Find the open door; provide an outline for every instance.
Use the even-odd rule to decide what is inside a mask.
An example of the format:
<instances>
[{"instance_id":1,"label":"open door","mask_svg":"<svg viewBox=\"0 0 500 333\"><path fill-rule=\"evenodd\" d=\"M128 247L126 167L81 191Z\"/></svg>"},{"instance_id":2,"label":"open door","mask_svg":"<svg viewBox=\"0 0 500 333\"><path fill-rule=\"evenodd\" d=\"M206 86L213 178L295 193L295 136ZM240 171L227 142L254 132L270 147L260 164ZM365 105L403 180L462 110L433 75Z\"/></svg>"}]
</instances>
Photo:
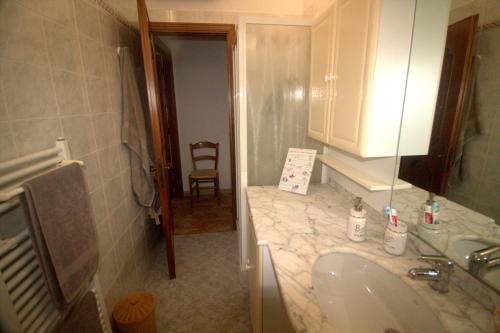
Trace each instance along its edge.
<instances>
[{"instance_id":1,"label":"open door","mask_svg":"<svg viewBox=\"0 0 500 333\"><path fill-rule=\"evenodd\" d=\"M158 82L161 104L160 111L163 122L164 138L164 148L169 164L169 188L171 198L182 198L184 194L183 191L182 172L179 138L174 85L173 68L172 60L170 52L161 51L156 53L156 64L157 68Z\"/></svg>"},{"instance_id":2,"label":"open door","mask_svg":"<svg viewBox=\"0 0 500 333\"><path fill-rule=\"evenodd\" d=\"M162 225L166 247L169 276L171 279L175 278L175 259L173 241L173 230L170 201L168 168L169 164L167 156L163 148L163 142L164 136L162 116L160 110L160 104L155 54L153 40L150 31L150 24L145 0L137 0L139 26L146 84L151 125L154 154L154 160L156 171L156 179L157 189L159 194L162 214Z\"/></svg>"},{"instance_id":3,"label":"open door","mask_svg":"<svg viewBox=\"0 0 500 333\"><path fill-rule=\"evenodd\" d=\"M401 158L399 178L409 182L425 190L444 196L447 190L448 180L459 133L472 60L475 35L478 21L477 14L449 26L448 30L441 77L428 155L422 156L405 156Z\"/></svg>"}]
</instances>

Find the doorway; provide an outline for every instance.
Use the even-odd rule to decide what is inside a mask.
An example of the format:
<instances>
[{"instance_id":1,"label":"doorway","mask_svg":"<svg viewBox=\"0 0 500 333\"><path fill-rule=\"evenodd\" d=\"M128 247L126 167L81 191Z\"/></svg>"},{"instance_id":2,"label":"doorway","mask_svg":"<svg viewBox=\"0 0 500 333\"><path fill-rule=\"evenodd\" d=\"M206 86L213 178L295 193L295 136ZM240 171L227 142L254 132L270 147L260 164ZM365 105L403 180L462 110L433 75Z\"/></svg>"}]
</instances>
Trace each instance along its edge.
<instances>
[{"instance_id":1,"label":"doorway","mask_svg":"<svg viewBox=\"0 0 500 333\"><path fill-rule=\"evenodd\" d=\"M399 173L399 178L409 182L427 191L444 196L448 187L448 182L456 151L459 132L463 115L473 55L473 51L478 19L477 14L449 26L447 36L442 69L439 89L428 155L422 156L405 156L401 158Z\"/></svg>"},{"instance_id":2,"label":"doorway","mask_svg":"<svg viewBox=\"0 0 500 333\"><path fill-rule=\"evenodd\" d=\"M219 37L203 38L174 34L154 36L156 47L160 94L162 102L162 111L165 115L165 147L171 166L169 170L174 231L175 235L228 231L233 230L231 173L229 123L229 115L226 43L225 39ZM212 187L211 182L199 185L200 191L195 190L191 198L189 177L195 167L191 155L190 144L206 141L218 144L217 165L219 189L217 197L214 189L204 189L208 186ZM214 167L214 161L197 161L196 168L209 170ZM198 149L199 153L203 155L215 153L215 149ZM166 61L162 61L166 66L159 63L164 57ZM166 73L163 80L161 71ZM162 52L168 56L161 56Z\"/></svg>"},{"instance_id":3,"label":"doorway","mask_svg":"<svg viewBox=\"0 0 500 333\"><path fill-rule=\"evenodd\" d=\"M159 195L162 217L162 226L165 243L169 275L171 279L176 278L173 232L174 234L174 223L172 213L172 203L169 170L173 167L172 158L168 153L165 142L169 137L167 131L169 127L166 123L173 118L164 119L169 112L162 112L162 106L168 106L167 103L161 104L159 77L157 66L154 38L158 36L180 36L202 38L206 39L217 38L225 39L227 59L227 77L228 85L227 98L229 105L229 142L231 183L232 227L236 230L236 174L235 151L233 66L233 53L235 42L235 26L231 24L202 24L180 23L150 22L145 0L138 0L137 4L142 53L148 99L151 130L154 152L154 161L155 181Z\"/></svg>"}]
</instances>

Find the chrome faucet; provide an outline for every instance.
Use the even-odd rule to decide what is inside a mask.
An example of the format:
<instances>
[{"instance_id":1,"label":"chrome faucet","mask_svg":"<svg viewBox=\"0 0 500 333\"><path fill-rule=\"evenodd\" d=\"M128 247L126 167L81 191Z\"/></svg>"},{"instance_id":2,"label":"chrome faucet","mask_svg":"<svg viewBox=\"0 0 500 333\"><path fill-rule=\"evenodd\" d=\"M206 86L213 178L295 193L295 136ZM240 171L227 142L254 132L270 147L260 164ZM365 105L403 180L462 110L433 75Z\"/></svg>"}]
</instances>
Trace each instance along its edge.
<instances>
[{"instance_id":1,"label":"chrome faucet","mask_svg":"<svg viewBox=\"0 0 500 333\"><path fill-rule=\"evenodd\" d=\"M429 285L432 289L441 293L447 293L449 290L448 286L449 284L451 274L454 269L454 263L447 258L443 256L437 255L422 255L419 259L423 261L427 261L432 263L432 268L413 268L408 271L409 278L420 280L430 280Z\"/></svg>"},{"instance_id":2,"label":"chrome faucet","mask_svg":"<svg viewBox=\"0 0 500 333\"><path fill-rule=\"evenodd\" d=\"M469 270L472 274L476 276L480 276L486 272L490 268L500 265L500 257L492 258L490 257L495 253L500 252L500 245L494 245L489 247L472 252L469 256L468 261Z\"/></svg>"}]
</instances>

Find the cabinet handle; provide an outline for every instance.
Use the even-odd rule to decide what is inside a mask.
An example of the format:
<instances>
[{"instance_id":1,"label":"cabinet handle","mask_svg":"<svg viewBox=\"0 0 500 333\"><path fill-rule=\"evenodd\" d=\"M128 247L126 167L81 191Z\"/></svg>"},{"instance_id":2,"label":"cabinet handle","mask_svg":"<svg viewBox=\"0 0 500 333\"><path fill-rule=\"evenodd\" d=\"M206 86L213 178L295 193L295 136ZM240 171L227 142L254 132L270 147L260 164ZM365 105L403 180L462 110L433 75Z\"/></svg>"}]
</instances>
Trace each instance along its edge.
<instances>
[{"instance_id":1,"label":"cabinet handle","mask_svg":"<svg viewBox=\"0 0 500 333\"><path fill-rule=\"evenodd\" d=\"M324 77L325 82L331 81L336 79L336 76L332 74L325 75L325 79Z\"/></svg>"},{"instance_id":2,"label":"cabinet handle","mask_svg":"<svg viewBox=\"0 0 500 333\"><path fill-rule=\"evenodd\" d=\"M247 262L245 266L246 271L247 270L249 270L254 267L250 264L250 258L247 258Z\"/></svg>"}]
</instances>

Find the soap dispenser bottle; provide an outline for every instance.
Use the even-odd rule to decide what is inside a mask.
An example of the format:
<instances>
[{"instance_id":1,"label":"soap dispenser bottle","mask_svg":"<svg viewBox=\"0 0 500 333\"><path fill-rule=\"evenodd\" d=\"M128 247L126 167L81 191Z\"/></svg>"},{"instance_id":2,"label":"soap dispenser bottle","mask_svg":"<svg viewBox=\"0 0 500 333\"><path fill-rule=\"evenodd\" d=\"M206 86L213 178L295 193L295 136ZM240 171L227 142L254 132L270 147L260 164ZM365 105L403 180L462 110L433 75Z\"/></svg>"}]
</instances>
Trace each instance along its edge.
<instances>
[{"instance_id":1,"label":"soap dispenser bottle","mask_svg":"<svg viewBox=\"0 0 500 333\"><path fill-rule=\"evenodd\" d=\"M356 197L354 201L354 207L351 208L347 226L347 235L350 240L357 242L363 242L366 238L366 210L362 206L362 197Z\"/></svg>"}]
</instances>

